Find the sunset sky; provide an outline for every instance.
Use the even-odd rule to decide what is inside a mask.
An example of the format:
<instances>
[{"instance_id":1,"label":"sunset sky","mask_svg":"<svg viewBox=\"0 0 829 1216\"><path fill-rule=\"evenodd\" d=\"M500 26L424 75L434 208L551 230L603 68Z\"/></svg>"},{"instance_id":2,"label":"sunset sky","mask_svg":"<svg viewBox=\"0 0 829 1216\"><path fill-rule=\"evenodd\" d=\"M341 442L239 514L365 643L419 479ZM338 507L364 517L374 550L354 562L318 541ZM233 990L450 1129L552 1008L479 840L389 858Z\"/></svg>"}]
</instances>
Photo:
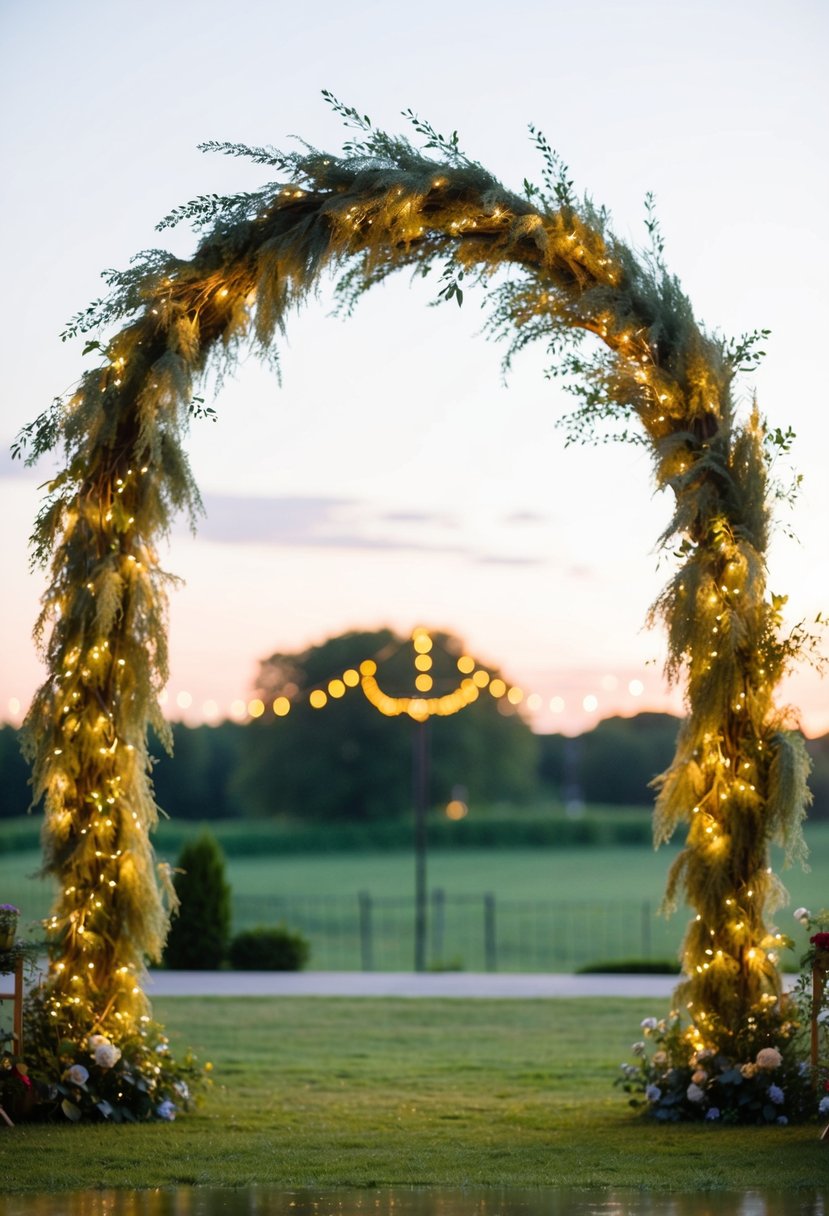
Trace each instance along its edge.
<instances>
[{"instance_id":1,"label":"sunset sky","mask_svg":"<svg viewBox=\"0 0 829 1216\"><path fill-rule=\"evenodd\" d=\"M287 146L292 134L336 152L346 134L319 94L327 88L387 129L402 129L409 106L444 131L459 130L463 147L513 189L541 173L526 127L535 122L569 163L578 188L609 207L620 236L642 244L645 193L655 193L669 260L707 326L729 334L771 328L764 366L741 387L747 405L754 391L771 424L798 432L793 462L805 482L795 511L784 509L770 559L770 586L788 594L791 622L829 610L829 408L826 397L829 171L827 161L829 10L822 0L597 1L531 0L403 6L357 0L352 5L148 0L137 6L90 0L8 0L0 6L3 290L0 300L3 388L0 410L0 557L5 580L0 605L0 719L18 721L42 674L30 637L45 576L28 574L27 537L50 466L26 471L7 457L13 436L86 368L81 341L60 343L64 322L104 290L99 271L125 265L136 251L163 243L185 257L195 243L188 230L154 233L156 220L197 193L241 191L268 180L267 171L196 150L210 139ZM576 731L611 713L681 706L662 678L663 639L643 628L647 610L671 569L653 550L671 504L654 493L644 448L566 448L557 422L570 406L560 383L544 380L542 352L529 352L502 385L499 349L480 336L482 296L431 309L436 284L400 278L367 296L349 322L333 318L328 284L294 321L281 354L282 382L251 358L213 403L219 420L195 422L189 451L207 511L194 539L183 524L170 539L163 564L186 581L172 596L170 714L194 721L221 716L250 695L259 659L353 628L434 626L456 632L474 654L543 699L536 728ZM786 686L810 735L829 731L829 689L806 671Z\"/></svg>"}]
</instances>

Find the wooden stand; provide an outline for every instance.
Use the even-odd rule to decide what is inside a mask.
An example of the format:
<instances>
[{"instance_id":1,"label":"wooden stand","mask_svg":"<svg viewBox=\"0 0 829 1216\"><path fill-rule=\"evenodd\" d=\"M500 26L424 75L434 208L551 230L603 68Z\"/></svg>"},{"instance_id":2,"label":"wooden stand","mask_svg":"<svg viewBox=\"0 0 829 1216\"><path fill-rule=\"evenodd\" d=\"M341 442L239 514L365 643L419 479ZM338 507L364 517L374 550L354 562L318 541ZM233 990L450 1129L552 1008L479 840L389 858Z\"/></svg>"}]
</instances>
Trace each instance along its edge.
<instances>
[{"instance_id":1,"label":"wooden stand","mask_svg":"<svg viewBox=\"0 0 829 1216\"><path fill-rule=\"evenodd\" d=\"M23 970L23 956L19 955L10 971L0 970L0 974L11 974L13 978L13 990L9 992L0 992L0 1001L13 1001L12 1031L12 1043L13 1053L19 1056L23 1055L23 997L24 993ZM0 1123L9 1126L13 1126L13 1122L0 1103Z\"/></svg>"},{"instance_id":2,"label":"wooden stand","mask_svg":"<svg viewBox=\"0 0 829 1216\"><path fill-rule=\"evenodd\" d=\"M13 970L7 972L0 970L0 974L11 974L13 978L13 992L0 992L0 1001L13 1001L13 1009L12 1040L14 1054L23 1055L23 996L24 992L23 975L23 957L19 956L13 966Z\"/></svg>"},{"instance_id":3,"label":"wooden stand","mask_svg":"<svg viewBox=\"0 0 829 1216\"><path fill-rule=\"evenodd\" d=\"M815 959L812 968L812 989L810 1059L813 1078L818 1079L819 1034L819 1025L818 1020L828 975L826 967ZM821 1141L829 1144L829 1123L820 1134Z\"/></svg>"}]
</instances>

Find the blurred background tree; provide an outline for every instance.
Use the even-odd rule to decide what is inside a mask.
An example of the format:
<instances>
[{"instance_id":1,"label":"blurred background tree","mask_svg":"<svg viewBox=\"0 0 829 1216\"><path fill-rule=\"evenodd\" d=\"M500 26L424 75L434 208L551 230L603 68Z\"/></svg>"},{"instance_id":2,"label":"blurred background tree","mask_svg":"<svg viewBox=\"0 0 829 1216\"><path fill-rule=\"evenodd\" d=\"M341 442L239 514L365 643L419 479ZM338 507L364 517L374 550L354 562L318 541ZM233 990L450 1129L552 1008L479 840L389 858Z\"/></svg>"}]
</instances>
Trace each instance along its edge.
<instances>
[{"instance_id":1,"label":"blurred background tree","mask_svg":"<svg viewBox=\"0 0 829 1216\"><path fill-rule=\"evenodd\" d=\"M412 732L424 728L406 715L387 717L372 707L358 688L315 711L304 696L283 719L268 713L247 727L233 790L253 815L289 814L320 819L369 820L406 814L412 806ZM448 802L458 787L466 789L469 799L522 803L537 795L538 741L523 717L503 699L497 701L484 690L476 702L454 716L432 719L429 725L431 753L429 803L434 805ZM348 632L297 654L275 654L261 664L256 693L269 708L278 696L294 697L298 691L327 686L330 680L372 658L378 663L377 680L384 691L393 696L415 695L412 643L385 629L371 632ZM432 633L434 696L453 691L461 680L456 661L464 651L459 640L445 633Z\"/></svg>"}]
</instances>

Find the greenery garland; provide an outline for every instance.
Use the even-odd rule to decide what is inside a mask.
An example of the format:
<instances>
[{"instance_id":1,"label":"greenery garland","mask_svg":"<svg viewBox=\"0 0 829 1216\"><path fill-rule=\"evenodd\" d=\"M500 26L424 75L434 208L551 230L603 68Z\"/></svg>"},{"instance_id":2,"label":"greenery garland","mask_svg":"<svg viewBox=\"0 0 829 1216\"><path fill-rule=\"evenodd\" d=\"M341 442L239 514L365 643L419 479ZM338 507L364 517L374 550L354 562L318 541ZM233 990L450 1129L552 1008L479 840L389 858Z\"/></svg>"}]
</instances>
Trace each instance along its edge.
<instances>
[{"instance_id":1,"label":"greenery garland","mask_svg":"<svg viewBox=\"0 0 829 1216\"><path fill-rule=\"evenodd\" d=\"M138 256L126 272L107 272L110 294L71 320L63 338L95 333L84 350L100 358L71 394L22 431L16 448L31 461L60 445L66 460L36 521L32 552L53 571L37 630L50 668L25 721L36 798L45 798L44 869L59 879L60 894L49 925L55 942L41 1017L53 1044L102 1033L118 1044L132 1040L149 1015L139 978L145 961L158 958L168 925L148 837L156 820L146 742L148 723L169 739L157 699L167 677L166 595L172 579L159 566L155 545L181 509L195 517L201 507L182 444L190 419L208 412L198 393L210 371L221 375L249 345L273 360L289 314L314 291L324 270L336 272L338 304L347 312L365 290L404 267L422 275L440 264L439 298L462 302L465 275L490 290L489 335L507 343L506 365L532 340L545 342L554 374L566 374L579 405L567 421L570 439L594 439L610 427L650 446L657 486L672 489L676 508L660 544L678 555L676 572L652 610L668 629L668 675L684 679L688 711L673 764L660 779L654 828L657 845L687 822L688 841L670 873L667 901L681 891L696 911L682 948L686 979L677 996L690 1012L689 1040L699 1048L733 1048L779 1001L778 938L763 921L782 893L768 866L771 841L800 858L809 766L801 738L774 705L773 689L810 640L802 630L781 635L781 599L766 593L770 458L791 434L767 434L757 409L738 419L733 388L737 372L756 366L764 331L730 342L705 331L663 260L661 235L648 199L649 250L638 256L612 233L606 212L575 196L565 167L538 131L530 129L543 163L542 184L511 193L448 138L408 111L423 147L374 129L367 118L325 95L356 134L337 156L306 148L290 154L232 144L204 146L275 169L281 179L249 194L202 197L171 213L158 228L186 221L206 232L189 262L155 249Z\"/></svg>"}]
</instances>

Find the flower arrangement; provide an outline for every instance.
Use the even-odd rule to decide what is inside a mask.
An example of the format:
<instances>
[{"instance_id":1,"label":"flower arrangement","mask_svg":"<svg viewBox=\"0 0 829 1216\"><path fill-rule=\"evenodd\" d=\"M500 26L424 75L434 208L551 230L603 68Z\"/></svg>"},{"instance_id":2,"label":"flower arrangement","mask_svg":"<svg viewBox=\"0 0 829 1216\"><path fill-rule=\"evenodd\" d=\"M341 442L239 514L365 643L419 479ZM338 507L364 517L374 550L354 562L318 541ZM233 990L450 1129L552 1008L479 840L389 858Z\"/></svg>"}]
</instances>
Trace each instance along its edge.
<instances>
[{"instance_id":1,"label":"flower arrangement","mask_svg":"<svg viewBox=\"0 0 829 1216\"><path fill-rule=\"evenodd\" d=\"M170 1053L168 1041L160 1026L148 1018L141 1022L140 1030L119 1041L100 1033L89 1033L79 1041L64 1039L53 1043L38 1035L27 1046L29 1081L33 1083L36 1106L31 1116L46 1119L91 1120L121 1123L154 1120L173 1121L178 1113L191 1110L197 1104L212 1068L210 1064L200 1065L192 1052L177 1060ZM40 997L36 990L30 997L30 1003L36 1005ZM30 1022L36 1028L43 1025L42 1019L35 1017Z\"/></svg>"},{"instance_id":2,"label":"flower arrangement","mask_svg":"<svg viewBox=\"0 0 829 1216\"><path fill-rule=\"evenodd\" d=\"M684 1028L676 1010L665 1019L647 1018L641 1022L642 1039L631 1046L636 1063L623 1063L616 1083L631 1095L631 1105L658 1121L703 1121L728 1123L785 1124L829 1115L829 910L813 914L803 906L794 912L794 920L811 932L808 949L801 960L801 974L792 991L779 998L767 997L728 1051L714 1051L705 1044L693 1024ZM779 938L793 948L794 942L780 934ZM813 1052L810 1060L810 1028Z\"/></svg>"},{"instance_id":3,"label":"flower arrangement","mask_svg":"<svg viewBox=\"0 0 829 1216\"><path fill-rule=\"evenodd\" d=\"M0 905L0 951L5 951L10 949L14 943L20 910L12 904L5 903Z\"/></svg>"},{"instance_id":4,"label":"flower arrangement","mask_svg":"<svg viewBox=\"0 0 829 1216\"><path fill-rule=\"evenodd\" d=\"M0 1052L0 1105L7 1114L16 1120L28 1117L31 1113L36 1101L36 1095L33 1084L24 1061L5 1047Z\"/></svg>"},{"instance_id":5,"label":"flower arrangement","mask_svg":"<svg viewBox=\"0 0 829 1216\"><path fill-rule=\"evenodd\" d=\"M727 1124L786 1124L812 1118L818 1113L808 1064L803 1062L797 1041L799 1022L785 1019L787 1001L782 1009L769 1006L755 1017L740 1054L731 1056L697 1044L692 1027L684 1029L679 1014L673 1010L666 1019L646 1018L641 1024L643 1039L631 1045L637 1063L622 1063L618 1084L631 1095L631 1105L658 1121L703 1121Z\"/></svg>"}]
</instances>

